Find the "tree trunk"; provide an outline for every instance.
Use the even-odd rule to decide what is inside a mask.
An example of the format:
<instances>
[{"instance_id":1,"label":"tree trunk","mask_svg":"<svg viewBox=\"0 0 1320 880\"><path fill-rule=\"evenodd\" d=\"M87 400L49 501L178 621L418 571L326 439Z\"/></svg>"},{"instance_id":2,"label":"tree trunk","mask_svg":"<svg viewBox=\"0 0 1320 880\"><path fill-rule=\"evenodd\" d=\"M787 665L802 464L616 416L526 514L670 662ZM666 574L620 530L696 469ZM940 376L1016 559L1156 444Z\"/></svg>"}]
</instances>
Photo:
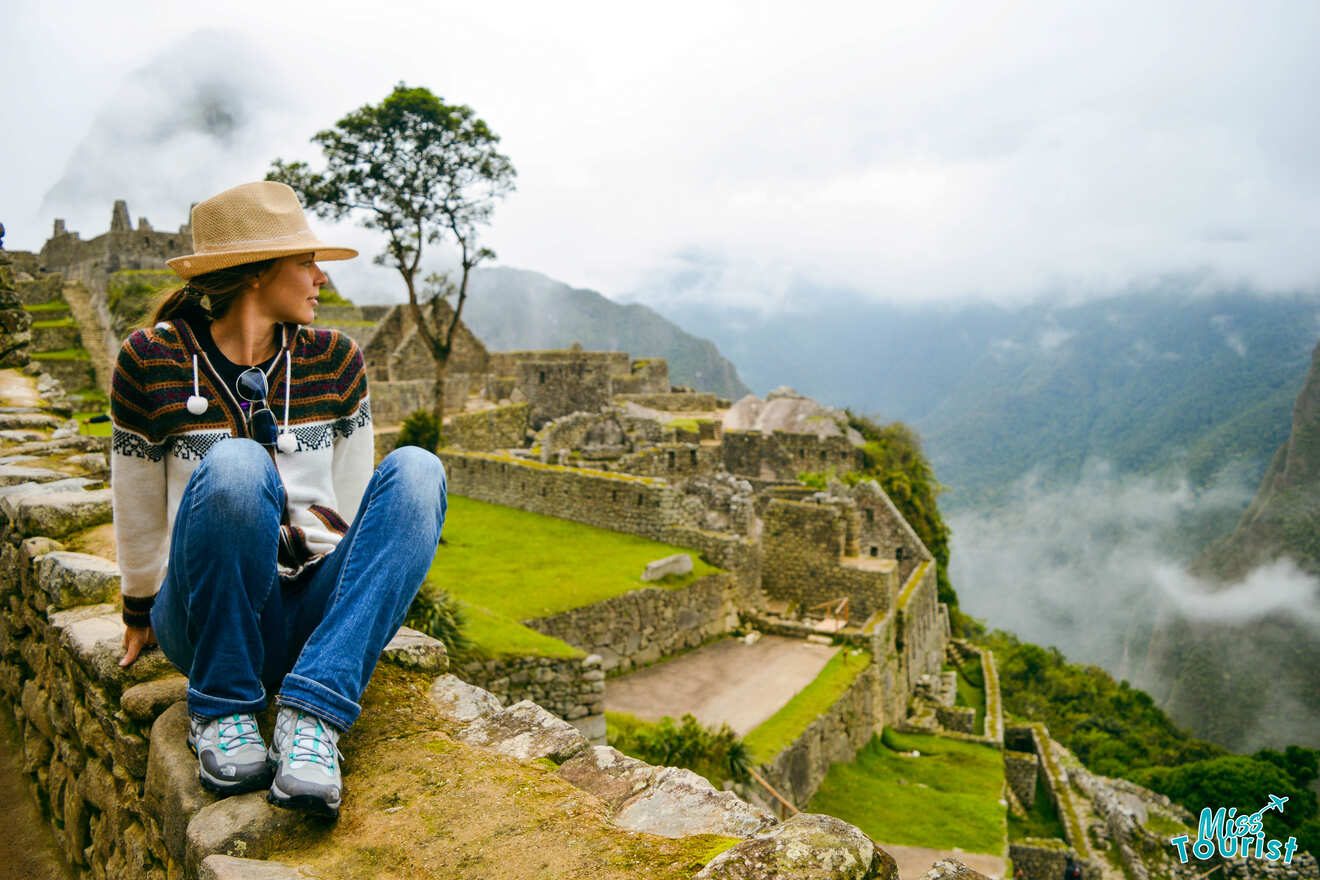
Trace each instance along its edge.
<instances>
[{"instance_id":1,"label":"tree trunk","mask_svg":"<svg viewBox=\"0 0 1320 880\"><path fill-rule=\"evenodd\" d=\"M435 361L436 369L436 374L433 392L433 402L432 413L438 430L442 436L444 431L445 389L447 370L447 358L436 357Z\"/></svg>"}]
</instances>

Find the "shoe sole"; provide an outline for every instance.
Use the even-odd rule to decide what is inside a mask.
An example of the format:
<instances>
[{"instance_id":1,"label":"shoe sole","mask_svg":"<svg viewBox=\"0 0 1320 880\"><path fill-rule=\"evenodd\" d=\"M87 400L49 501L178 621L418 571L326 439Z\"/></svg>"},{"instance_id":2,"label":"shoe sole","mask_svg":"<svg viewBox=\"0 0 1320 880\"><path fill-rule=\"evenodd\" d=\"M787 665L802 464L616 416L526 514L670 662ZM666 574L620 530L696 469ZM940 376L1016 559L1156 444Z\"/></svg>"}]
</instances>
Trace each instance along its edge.
<instances>
[{"instance_id":1,"label":"shoe sole","mask_svg":"<svg viewBox=\"0 0 1320 880\"><path fill-rule=\"evenodd\" d=\"M255 791L268 786L273 782L274 770L268 765L259 773L246 779L234 782L216 779L206 774L199 764L198 775L199 782L204 789L212 793L225 796ZM198 757L197 749L192 742L187 742L188 746L194 757Z\"/></svg>"},{"instance_id":2,"label":"shoe sole","mask_svg":"<svg viewBox=\"0 0 1320 880\"><path fill-rule=\"evenodd\" d=\"M277 787L272 782L266 798L267 802L275 806L286 809L296 810L332 819L337 819L339 814L339 805L332 806L320 798L312 795L302 795L286 796L281 793L277 795Z\"/></svg>"}]
</instances>

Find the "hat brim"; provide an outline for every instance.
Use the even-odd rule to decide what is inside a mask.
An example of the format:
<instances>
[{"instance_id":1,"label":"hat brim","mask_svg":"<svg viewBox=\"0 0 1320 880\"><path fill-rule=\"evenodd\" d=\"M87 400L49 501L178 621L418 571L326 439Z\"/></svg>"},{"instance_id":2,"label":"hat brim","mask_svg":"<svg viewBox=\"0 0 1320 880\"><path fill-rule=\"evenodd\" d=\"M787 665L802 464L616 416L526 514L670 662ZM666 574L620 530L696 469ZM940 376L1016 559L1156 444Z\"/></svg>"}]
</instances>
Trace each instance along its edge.
<instances>
[{"instance_id":1,"label":"hat brim","mask_svg":"<svg viewBox=\"0 0 1320 880\"><path fill-rule=\"evenodd\" d=\"M274 259L312 251L315 261L332 261L352 259L360 255L356 249L331 246L319 241L312 241L284 247L185 255L167 260L167 265L184 280L219 270L269 259Z\"/></svg>"}]
</instances>

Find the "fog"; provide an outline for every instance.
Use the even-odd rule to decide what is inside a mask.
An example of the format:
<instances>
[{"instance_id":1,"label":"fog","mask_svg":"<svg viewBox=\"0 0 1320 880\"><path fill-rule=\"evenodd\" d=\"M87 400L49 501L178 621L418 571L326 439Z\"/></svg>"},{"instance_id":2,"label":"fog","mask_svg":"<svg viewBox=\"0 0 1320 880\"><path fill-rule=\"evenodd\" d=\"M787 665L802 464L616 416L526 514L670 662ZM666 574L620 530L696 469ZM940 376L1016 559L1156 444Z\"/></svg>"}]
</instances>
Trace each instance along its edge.
<instances>
[{"instance_id":1,"label":"fog","mask_svg":"<svg viewBox=\"0 0 1320 880\"><path fill-rule=\"evenodd\" d=\"M1297 742L1320 746L1320 706L1303 691L1315 682L1297 678L1296 651L1320 651L1320 583L1286 558L1253 571L1239 583L1224 585L1205 582L1186 571L1198 543L1232 525L1255 491L1244 479L1224 478L1212 491L1194 492L1184 479L1117 475L1108 465L1091 462L1075 486L1046 486L1034 475L1017 482L1006 501L992 509L960 510L948 517L952 531L951 576L964 611L1026 641L1059 648L1071 662L1096 664L1148 691L1183 724L1192 724L1189 689L1204 693L1207 681L1231 671L1241 691L1248 681L1260 683L1248 703L1225 708L1224 717L1203 724L1197 733L1240 749ZM1282 658L1284 642L1289 644L1293 659Z\"/></svg>"}]
</instances>

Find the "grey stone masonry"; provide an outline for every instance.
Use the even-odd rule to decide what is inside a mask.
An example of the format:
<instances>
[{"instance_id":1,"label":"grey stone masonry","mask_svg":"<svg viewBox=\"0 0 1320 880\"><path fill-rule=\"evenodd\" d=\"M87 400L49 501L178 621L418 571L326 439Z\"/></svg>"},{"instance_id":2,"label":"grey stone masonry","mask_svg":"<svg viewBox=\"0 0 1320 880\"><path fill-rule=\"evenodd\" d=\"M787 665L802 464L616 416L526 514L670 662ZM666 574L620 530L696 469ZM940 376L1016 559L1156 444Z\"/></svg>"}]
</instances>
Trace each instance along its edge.
<instances>
[{"instance_id":1,"label":"grey stone masonry","mask_svg":"<svg viewBox=\"0 0 1320 880\"><path fill-rule=\"evenodd\" d=\"M651 587L631 591L588 606L572 609L553 616L523 621L525 625L602 658L601 667L607 673L645 665L684 649L697 646L737 627L739 606L736 580L728 573L720 572L699 579L679 589Z\"/></svg>"},{"instance_id":2,"label":"grey stone masonry","mask_svg":"<svg viewBox=\"0 0 1320 880\"><path fill-rule=\"evenodd\" d=\"M575 726L593 743L604 743L605 737L604 696L605 684L600 655L593 654L585 657L561 658L526 656L511 656L469 661L464 668L464 675L470 682L493 693L503 706L530 699Z\"/></svg>"}]
</instances>

